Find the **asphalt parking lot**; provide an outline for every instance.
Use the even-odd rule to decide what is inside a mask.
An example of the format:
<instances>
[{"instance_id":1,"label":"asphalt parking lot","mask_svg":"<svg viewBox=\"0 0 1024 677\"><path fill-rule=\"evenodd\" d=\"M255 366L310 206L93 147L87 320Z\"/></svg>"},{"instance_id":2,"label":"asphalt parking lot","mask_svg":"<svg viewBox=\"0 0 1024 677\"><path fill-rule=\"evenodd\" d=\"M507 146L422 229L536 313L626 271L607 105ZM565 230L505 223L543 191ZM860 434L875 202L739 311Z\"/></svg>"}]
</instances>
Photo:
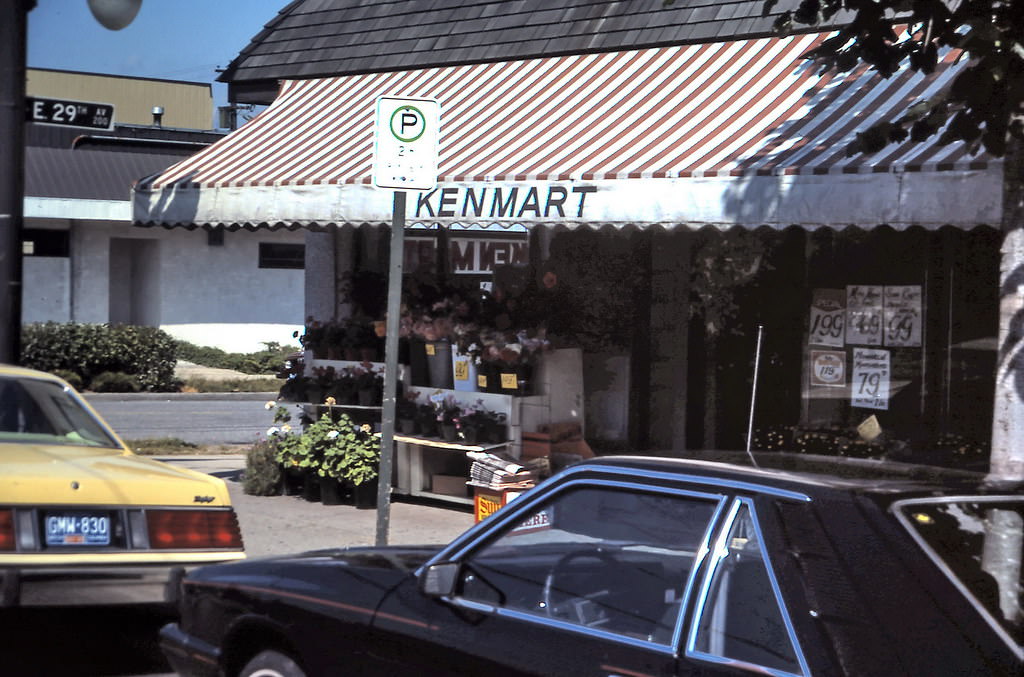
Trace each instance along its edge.
<instances>
[{"instance_id":1,"label":"asphalt parking lot","mask_svg":"<svg viewBox=\"0 0 1024 677\"><path fill-rule=\"evenodd\" d=\"M375 544L377 511L358 509L351 505L330 506L304 500L298 496L251 496L244 493L240 482L245 463L244 454L203 456L166 456L158 459L220 477L226 481L242 528L246 552L251 557L285 554L314 549ZM389 544L413 544L446 543L473 525L473 514L464 506L442 506L396 500L391 503L388 537Z\"/></svg>"}]
</instances>

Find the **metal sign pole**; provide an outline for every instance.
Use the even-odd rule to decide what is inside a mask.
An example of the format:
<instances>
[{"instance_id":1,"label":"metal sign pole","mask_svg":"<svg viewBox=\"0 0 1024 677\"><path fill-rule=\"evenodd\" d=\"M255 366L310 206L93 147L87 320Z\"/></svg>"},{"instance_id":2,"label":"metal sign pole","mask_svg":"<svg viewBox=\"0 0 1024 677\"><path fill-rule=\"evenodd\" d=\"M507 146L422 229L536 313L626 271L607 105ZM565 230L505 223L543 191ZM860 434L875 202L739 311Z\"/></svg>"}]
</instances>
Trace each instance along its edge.
<instances>
[{"instance_id":1,"label":"metal sign pole","mask_svg":"<svg viewBox=\"0 0 1024 677\"><path fill-rule=\"evenodd\" d=\"M393 196L393 213L390 244L390 254L385 345L385 378L383 398L381 448L377 505L376 546L387 545L390 519L390 500L394 447L395 416L399 375L398 370L398 348L403 272L405 215L406 209L406 192L395 190Z\"/></svg>"}]
</instances>

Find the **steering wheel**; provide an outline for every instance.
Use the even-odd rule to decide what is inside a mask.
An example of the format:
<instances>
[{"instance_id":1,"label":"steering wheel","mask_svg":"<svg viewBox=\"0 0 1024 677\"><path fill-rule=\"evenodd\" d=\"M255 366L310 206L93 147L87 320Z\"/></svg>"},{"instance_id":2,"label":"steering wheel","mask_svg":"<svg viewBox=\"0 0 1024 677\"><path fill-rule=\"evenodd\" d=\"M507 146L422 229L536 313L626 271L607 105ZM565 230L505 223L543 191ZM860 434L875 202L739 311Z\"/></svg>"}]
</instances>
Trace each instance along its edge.
<instances>
[{"instance_id":1,"label":"steering wheel","mask_svg":"<svg viewBox=\"0 0 1024 677\"><path fill-rule=\"evenodd\" d=\"M577 560L588 558L598 560L608 569L613 570L618 567L618 562L608 551L600 548L572 551L559 558L545 578L542 595L542 605L547 615L553 618L568 618L583 625L598 625L607 621L607 615L595 605L593 600L609 594L609 589L603 589L588 593L580 597L574 597L561 593L566 599L555 601L556 593L559 589L556 583L559 578L567 573L569 566Z\"/></svg>"}]
</instances>

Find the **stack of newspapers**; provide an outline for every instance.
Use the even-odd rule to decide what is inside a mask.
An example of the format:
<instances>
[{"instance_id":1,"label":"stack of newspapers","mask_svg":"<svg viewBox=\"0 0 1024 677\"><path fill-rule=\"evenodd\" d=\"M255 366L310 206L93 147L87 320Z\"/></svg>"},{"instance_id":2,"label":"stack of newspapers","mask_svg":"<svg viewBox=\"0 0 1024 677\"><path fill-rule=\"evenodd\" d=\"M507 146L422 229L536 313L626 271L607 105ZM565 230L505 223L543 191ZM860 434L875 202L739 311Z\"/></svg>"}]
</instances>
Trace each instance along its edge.
<instances>
[{"instance_id":1,"label":"stack of newspapers","mask_svg":"<svg viewBox=\"0 0 1024 677\"><path fill-rule=\"evenodd\" d=\"M470 472L470 483L498 489L517 488L528 488L533 486L535 482L535 473L508 456L483 452L467 452L467 456L472 460Z\"/></svg>"}]
</instances>

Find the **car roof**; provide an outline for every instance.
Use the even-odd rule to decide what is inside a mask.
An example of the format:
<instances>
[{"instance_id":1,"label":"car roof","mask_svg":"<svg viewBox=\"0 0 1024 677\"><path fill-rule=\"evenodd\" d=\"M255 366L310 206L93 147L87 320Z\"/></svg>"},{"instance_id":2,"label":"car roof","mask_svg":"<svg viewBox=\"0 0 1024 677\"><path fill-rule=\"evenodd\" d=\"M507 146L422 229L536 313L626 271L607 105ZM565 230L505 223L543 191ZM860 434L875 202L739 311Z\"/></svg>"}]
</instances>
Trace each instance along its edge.
<instances>
[{"instance_id":1,"label":"car roof","mask_svg":"<svg viewBox=\"0 0 1024 677\"><path fill-rule=\"evenodd\" d=\"M987 494L1024 494L1024 481L996 481L982 473L957 469L880 460L821 456L775 452L754 454L755 467L747 454L740 452L687 452L687 458L644 456L606 456L579 463L580 469L623 468L706 478L712 482L740 483L756 493L761 486L766 494L784 490L811 496L818 493L839 491L887 497L887 502L920 495Z\"/></svg>"},{"instance_id":2,"label":"car roof","mask_svg":"<svg viewBox=\"0 0 1024 677\"><path fill-rule=\"evenodd\" d=\"M32 378L52 381L60 384L65 385L64 381L51 373L14 365L0 363L0 376L12 376L26 378Z\"/></svg>"}]
</instances>

